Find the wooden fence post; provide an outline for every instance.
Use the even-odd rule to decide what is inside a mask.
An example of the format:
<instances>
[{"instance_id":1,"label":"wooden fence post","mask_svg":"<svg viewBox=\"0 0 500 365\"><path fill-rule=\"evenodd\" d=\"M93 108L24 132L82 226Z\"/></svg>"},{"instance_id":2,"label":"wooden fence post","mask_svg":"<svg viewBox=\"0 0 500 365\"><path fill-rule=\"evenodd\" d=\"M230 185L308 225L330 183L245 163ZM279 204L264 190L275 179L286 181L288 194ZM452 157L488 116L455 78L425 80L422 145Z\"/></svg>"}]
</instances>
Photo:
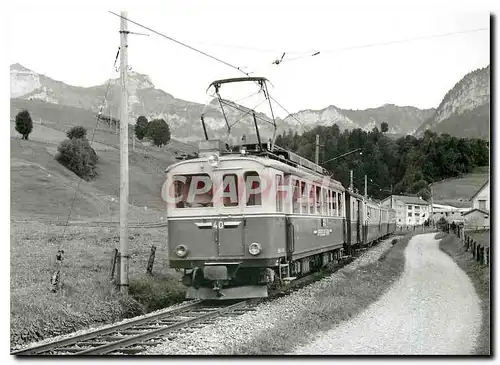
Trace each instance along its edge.
<instances>
[{"instance_id":1,"label":"wooden fence post","mask_svg":"<svg viewBox=\"0 0 500 365\"><path fill-rule=\"evenodd\" d=\"M118 249L116 248L112 251L112 255L110 269L110 280L113 280L116 268L117 259L118 255Z\"/></svg>"},{"instance_id":2,"label":"wooden fence post","mask_svg":"<svg viewBox=\"0 0 500 365\"><path fill-rule=\"evenodd\" d=\"M118 274L116 276L115 280L115 284L118 285L120 284L120 274L121 260L121 256L119 251L117 252L116 261L116 266L118 269Z\"/></svg>"},{"instance_id":3,"label":"wooden fence post","mask_svg":"<svg viewBox=\"0 0 500 365\"><path fill-rule=\"evenodd\" d=\"M155 256L156 248L157 247L153 245L151 248L151 250L148 262L147 267L146 273L148 274L152 274L152 270Z\"/></svg>"},{"instance_id":4,"label":"wooden fence post","mask_svg":"<svg viewBox=\"0 0 500 365\"><path fill-rule=\"evenodd\" d=\"M57 269L54 273L51 278L52 292L56 293L57 292L61 289L63 285L62 274L62 269L64 257L64 251L59 249L56 255L56 263Z\"/></svg>"}]
</instances>

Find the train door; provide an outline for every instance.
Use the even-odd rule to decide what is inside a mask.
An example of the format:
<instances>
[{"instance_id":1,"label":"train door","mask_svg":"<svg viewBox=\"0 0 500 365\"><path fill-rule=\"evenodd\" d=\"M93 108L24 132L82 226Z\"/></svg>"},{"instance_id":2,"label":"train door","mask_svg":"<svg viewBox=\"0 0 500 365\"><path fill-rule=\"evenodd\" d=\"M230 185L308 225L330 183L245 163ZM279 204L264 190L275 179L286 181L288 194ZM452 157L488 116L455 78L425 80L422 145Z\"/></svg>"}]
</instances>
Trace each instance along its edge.
<instances>
[{"instance_id":1,"label":"train door","mask_svg":"<svg viewBox=\"0 0 500 365\"><path fill-rule=\"evenodd\" d=\"M218 248L218 256L240 256L244 255L244 242L245 236L243 231L244 227L243 219L232 220L224 219L218 219L213 222L214 238L215 242Z\"/></svg>"},{"instance_id":2,"label":"train door","mask_svg":"<svg viewBox=\"0 0 500 365\"><path fill-rule=\"evenodd\" d=\"M356 202L356 212L357 210L356 219L356 227L357 239L356 243L360 243L362 240L361 235L361 231L362 211L362 203L361 201L357 199Z\"/></svg>"},{"instance_id":3,"label":"train door","mask_svg":"<svg viewBox=\"0 0 500 365\"><path fill-rule=\"evenodd\" d=\"M227 209L218 218L213 221L214 238L218 251L218 256L243 256L245 252L244 250L245 244L245 218L231 218L227 212L231 209L237 209L240 203L240 198L238 182L238 175L235 173L226 172L221 176L223 185L224 191L230 194L222 198L220 203L222 209ZM252 176L256 175L258 179L258 175L255 172Z\"/></svg>"}]
</instances>

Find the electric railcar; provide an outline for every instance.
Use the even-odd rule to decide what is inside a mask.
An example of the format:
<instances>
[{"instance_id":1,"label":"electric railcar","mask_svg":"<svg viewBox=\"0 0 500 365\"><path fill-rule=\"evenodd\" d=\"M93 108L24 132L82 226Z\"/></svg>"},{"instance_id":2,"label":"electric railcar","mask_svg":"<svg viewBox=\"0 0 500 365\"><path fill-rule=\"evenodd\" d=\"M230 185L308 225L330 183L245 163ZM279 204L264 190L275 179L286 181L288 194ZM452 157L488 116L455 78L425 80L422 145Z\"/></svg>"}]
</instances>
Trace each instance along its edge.
<instances>
[{"instance_id":1,"label":"electric railcar","mask_svg":"<svg viewBox=\"0 0 500 365\"><path fill-rule=\"evenodd\" d=\"M263 145L245 145L229 151L219 140L200 141L199 157L177 163L167 168L166 195L167 202L169 263L170 267L184 270L183 282L187 287L187 298L206 299L224 299L266 297L269 285L290 281L342 257L352 255L355 250L394 232L396 224L394 210L380 205L344 188L341 183L329 177L323 168L291 152L277 147L271 152Z\"/></svg>"}]
</instances>

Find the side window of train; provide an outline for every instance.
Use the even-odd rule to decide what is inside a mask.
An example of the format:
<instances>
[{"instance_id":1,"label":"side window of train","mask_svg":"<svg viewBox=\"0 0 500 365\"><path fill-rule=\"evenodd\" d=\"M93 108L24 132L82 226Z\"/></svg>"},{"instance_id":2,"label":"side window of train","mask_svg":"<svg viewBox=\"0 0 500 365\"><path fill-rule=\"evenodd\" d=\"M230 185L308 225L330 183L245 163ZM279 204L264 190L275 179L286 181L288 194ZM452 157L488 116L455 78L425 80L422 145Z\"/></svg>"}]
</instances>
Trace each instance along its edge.
<instances>
[{"instance_id":1,"label":"side window of train","mask_svg":"<svg viewBox=\"0 0 500 365\"><path fill-rule=\"evenodd\" d=\"M322 214L325 215L329 215L329 211L328 207L329 201L326 188L322 188Z\"/></svg>"},{"instance_id":2,"label":"side window of train","mask_svg":"<svg viewBox=\"0 0 500 365\"><path fill-rule=\"evenodd\" d=\"M315 203L316 209L314 213L320 215L318 214L323 214L322 207L322 198L321 189L323 189L319 186L316 186L315 189L315 195L314 193Z\"/></svg>"},{"instance_id":3,"label":"side window of train","mask_svg":"<svg viewBox=\"0 0 500 365\"><path fill-rule=\"evenodd\" d=\"M327 193L328 211L328 215L333 215L332 204L332 196L333 192L331 190L327 189Z\"/></svg>"},{"instance_id":4,"label":"side window of train","mask_svg":"<svg viewBox=\"0 0 500 365\"><path fill-rule=\"evenodd\" d=\"M280 175L276 175L276 206L277 212L283 212L283 195L284 193L281 188L282 184L282 176Z\"/></svg>"},{"instance_id":5,"label":"side window of train","mask_svg":"<svg viewBox=\"0 0 500 365\"><path fill-rule=\"evenodd\" d=\"M301 186L301 197L302 201L301 206L301 213L304 214L308 214L308 209L309 194L308 194L306 189L307 187L306 183L303 181L300 182Z\"/></svg>"},{"instance_id":6,"label":"side window of train","mask_svg":"<svg viewBox=\"0 0 500 365\"><path fill-rule=\"evenodd\" d=\"M293 213L300 213L299 198L300 196L299 181L294 179L295 180L292 180L293 185L293 189L292 202Z\"/></svg>"},{"instance_id":7,"label":"side window of train","mask_svg":"<svg viewBox=\"0 0 500 365\"><path fill-rule=\"evenodd\" d=\"M192 175L178 175L174 176L174 186L176 199L176 208L208 207L213 207L213 190L211 178L208 174L194 174Z\"/></svg>"},{"instance_id":8,"label":"side window of train","mask_svg":"<svg viewBox=\"0 0 500 365\"><path fill-rule=\"evenodd\" d=\"M345 198L345 193L337 193L338 200L338 207L339 215L340 215L344 216L343 207L343 202ZM346 219L348 218L346 217L345 217Z\"/></svg>"},{"instance_id":9,"label":"side window of train","mask_svg":"<svg viewBox=\"0 0 500 365\"><path fill-rule=\"evenodd\" d=\"M316 204L317 199L316 194L315 187L312 183L310 186L309 193L309 214L315 214L316 212Z\"/></svg>"},{"instance_id":10,"label":"side window of train","mask_svg":"<svg viewBox=\"0 0 500 365\"><path fill-rule=\"evenodd\" d=\"M332 191L332 214L333 216L337 216L339 215L337 211L337 202L339 198L337 196L338 193L336 191Z\"/></svg>"},{"instance_id":11,"label":"side window of train","mask_svg":"<svg viewBox=\"0 0 500 365\"><path fill-rule=\"evenodd\" d=\"M246 191L246 205L251 206L262 205L261 198L261 181L259 176L257 172L253 171L245 172L244 176Z\"/></svg>"},{"instance_id":12,"label":"side window of train","mask_svg":"<svg viewBox=\"0 0 500 365\"><path fill-rule=\"evenodd\" d=\"M239 201L238 180L236 174L227 174L223 176L223 205L227 207L238 206Z\"/></svg>"}]
</instances>

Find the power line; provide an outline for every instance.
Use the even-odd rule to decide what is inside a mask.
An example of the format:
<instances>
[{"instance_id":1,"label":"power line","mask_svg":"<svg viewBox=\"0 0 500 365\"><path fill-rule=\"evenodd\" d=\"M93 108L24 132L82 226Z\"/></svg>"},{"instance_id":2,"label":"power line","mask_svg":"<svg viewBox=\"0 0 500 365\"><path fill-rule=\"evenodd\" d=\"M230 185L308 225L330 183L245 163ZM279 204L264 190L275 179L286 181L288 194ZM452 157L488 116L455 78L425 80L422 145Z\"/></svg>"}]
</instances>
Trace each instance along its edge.
<instances>
[{"instance_id":1,"label":"power line","mask_svg":"<svg viewBox=\"0 0 500 365\"><path fill-rule=\"evenodd\" d=\"M412 42L420 40L424 40L437 38L450 36L454 35L470 33L482 31L489 30L489 28L477 28L479 29L474 29L462 31L431 35L412 38L407 38L403 39L384 42L378 42L364 45L333 49L320 51L310 55L297 57L289 59L285 58L280 63L293 61L296 60L315 56L319 54L348 51L352 50L368 48L379 46L383 46L397 44Z\"/></svg>"},{"instance_id":2,"label":"power line","mask_svg":"<svg viewBox=\"0 0 500 365\"><path fill-rule=\"evenodd\" d=\"M134 21L126 17L117 14L111 11L108 12L116 16L124 19L136 25L160 36L190 49L212 59L217 61L234 69L235 69L249 77L249 73L245 72L239 67L233 65L209 54L186 44L164 34L144 25ZM306 128L302 122L297 118L293 115L285 108L278 102L274 98L269 95L269 97L294 119L300 123L304 128ZM313 56L318 54L318 52L314 52Z\"/></svg>"},{"instance_id":3,"label":"power line","mask_svg":"<svg viewBox=\"0 0 500 365\"><path fill-rule=\"evenodd\" d=\"M124 19L131 23L136 25L158 35L174 42L192 50L226 65L243 73L248 76L250 75L245 72L240 68L222 60L203 51L197 49L175 39L141 24L121 15L119 15L109 10L109 13Z\"/></svg>"}]
</instances>

